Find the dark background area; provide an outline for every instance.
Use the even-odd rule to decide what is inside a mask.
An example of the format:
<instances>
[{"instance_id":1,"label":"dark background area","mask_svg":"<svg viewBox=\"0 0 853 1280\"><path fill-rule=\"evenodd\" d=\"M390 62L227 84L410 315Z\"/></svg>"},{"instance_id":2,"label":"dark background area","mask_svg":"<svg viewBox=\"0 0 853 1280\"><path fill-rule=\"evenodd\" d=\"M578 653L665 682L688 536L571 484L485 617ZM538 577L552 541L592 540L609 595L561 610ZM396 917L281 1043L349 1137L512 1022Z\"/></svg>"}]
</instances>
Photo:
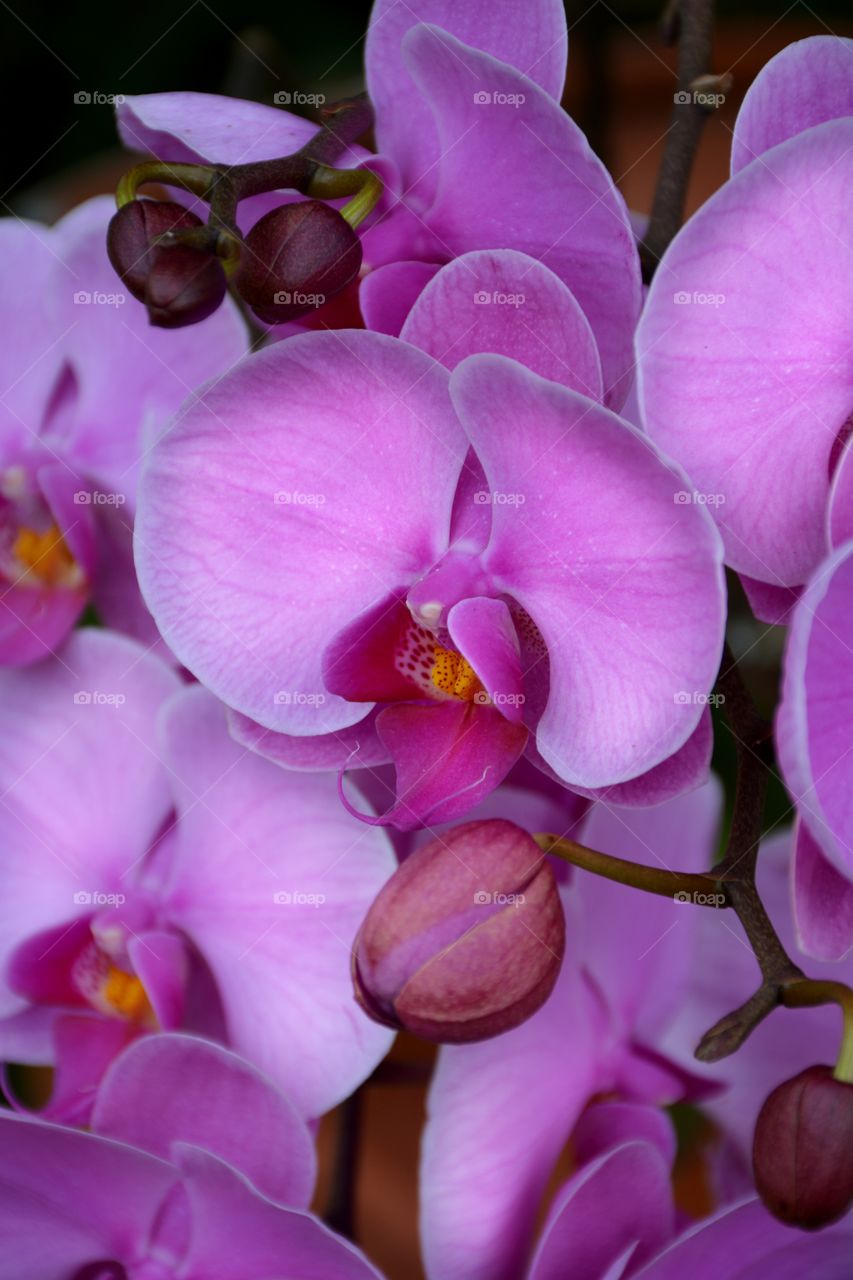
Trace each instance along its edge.
<instances>
[{"instance_id":1,"label":"dark background area","mask_svg":"<svg viewBox=\"0 0 853 1280\"><path fill-rule=\"evenodd\" d=\"M81 3L0 0L0 69L6 125L0 163L0 198L15 212L51 218L58 184L71 168L74 199L105 186L102 164L115 142L111 107L105 103L75 104L74 93L127 94L182 89L230 93L269 102L278 89L325 94L328 102L361 87L364 34L370 9L366 0L320 0L312 5L275 0L85 0ZM567 11L570 28L570 58L566 102L618 179L624 158L632 165L654 139L646 139L643 121L649 106L668 112L666 70L673 56L661 47L656 24L661 7L643 0L569 0ZM847 0L745 4L724 0L719 6L718 71L735 70L735 103L758 68L778 48L799 35L853 32Z\"/></svg>"}]
</instances>

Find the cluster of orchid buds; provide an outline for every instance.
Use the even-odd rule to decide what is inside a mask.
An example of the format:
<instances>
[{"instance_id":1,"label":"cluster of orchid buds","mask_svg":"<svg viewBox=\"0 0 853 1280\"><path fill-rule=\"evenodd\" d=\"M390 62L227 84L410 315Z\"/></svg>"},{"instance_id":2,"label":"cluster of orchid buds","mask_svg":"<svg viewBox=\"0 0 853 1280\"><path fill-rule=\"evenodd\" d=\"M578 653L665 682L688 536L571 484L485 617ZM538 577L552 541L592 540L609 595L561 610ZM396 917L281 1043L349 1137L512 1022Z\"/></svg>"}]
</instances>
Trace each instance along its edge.
<instances>
[{"instance_id":1,"label":"cluster of orchid buds","mask_svg":"<svg viewBox=\"0 0 853 1280\"><path fill-rule=\"evenodd\" d=\"M138 165L124 177L117 191L118 210L111 221L106 241L111 263L134 297L145 304L151 323L165 329L200 323L220 306L229 287L266 326L296 320L340 294L358 275L362 260L361 243L354 230L372 212L382 193L382 183L370 170L336 169L322 161L346 146L345 132L357 136L369 126L369 108L364 99L339 103L327 113L329 127L320 131L318 142L278 160L224 167L150 161ZM179 202L138 197L139 187L153 183L180 188L210 205L207 223ZM247 198L275 192L287 193L288 201L268 210L243 237L238 226L239 203ZM340 210L329 202L347 197ZM309 198L294 200L295 192Z\"/></svg>"}]
</instances>

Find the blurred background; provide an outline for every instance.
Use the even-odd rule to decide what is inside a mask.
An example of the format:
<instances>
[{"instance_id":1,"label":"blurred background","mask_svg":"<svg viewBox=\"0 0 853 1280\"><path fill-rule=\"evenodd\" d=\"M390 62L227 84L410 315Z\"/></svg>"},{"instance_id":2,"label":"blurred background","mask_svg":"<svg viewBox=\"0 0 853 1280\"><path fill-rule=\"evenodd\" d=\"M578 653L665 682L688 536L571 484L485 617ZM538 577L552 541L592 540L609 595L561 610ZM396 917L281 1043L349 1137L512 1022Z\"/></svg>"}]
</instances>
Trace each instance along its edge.
<instances>
[{"instance_id":1,"label":"blurred background","mask_svg":"<svg viewBox=\"0 0 853 1280\"><path fill-rule=\"evenodd\" d=\"M275 93L322 94L328 103L362 89L363 41L370 5L362 0L319 0L310 6L270 0L128 0L121 5L95 0L79 3L0 0L0 70L6 123L0 161L0 211L50 222L91 194L113 190L129 159L116 144L109 96L186 89L235 95L272 104ZM314 1207L344 1229L352 1217L358 1242L391 1280L419 1280L422 1274L417 1256L416 1199L418 1147L433 1051L402 1036L392 1055L354 1101L321 1122L321 1178ZM659 7L640 0L579 0L566 5L570 36L569 76L563 100L613 174L631 210L648 213L673 99L675 54L660 42ZM853 20L847 0L761 4L730 0L719 4L714 71L733 75L733 87L723 107L708 120L692 177L688 208L695 209L724 181L727 173L732 125L744 93L762 65L786 44L809 35L832 33L853 37ZM773 704L782 634L753 624L735 583L730 638L735 652L745 653L746 676L766 710ZM696 1212L709 1208L701 1152L714 1134L697 1113L683 1109L677 1118L681 1147L676 1179L682 1208ZM715 763L724 777L732 774L726 734L721 734ZM788 807L780 786L771 798L770 821ZM570 1150L551 1184L556 1187L571 1169ZM31 1076L27 1086L34 1098L37 1081ZM354 1200L345 1190L354 1182Z\"/></svg>"},{"instance_id":2,"label":"blurred background","mask_svg":"<svg viewBox=\"0 0 853 1280\"><path fill-rule=\"evenodd\" d=\"M362 88L363 41L370 5L366 0L320 0L312 5L263 0L131 0L118 6L106 0L0 0L0 75L6 107L0 178L0 198L9 210L49 220L90 193L111 188L126 163L115 145L111 106L102 97L183 89L230 94L272 103L276 91L324 94L327 103ZM616 178L632 210L648 211L671 104L673 52L662 47L657 27L662 6L642 0L569 0L570 60L564 102ZM847 0L783 3L724 0L719 2L715 70L732 72L734 85L726 104L708 124L694 175L691 201L693 208L721 183L727 168L731 125L744 92L762 64L791 40L822 33L852 34L853 20Z\"/></svg>"}]
</instances>

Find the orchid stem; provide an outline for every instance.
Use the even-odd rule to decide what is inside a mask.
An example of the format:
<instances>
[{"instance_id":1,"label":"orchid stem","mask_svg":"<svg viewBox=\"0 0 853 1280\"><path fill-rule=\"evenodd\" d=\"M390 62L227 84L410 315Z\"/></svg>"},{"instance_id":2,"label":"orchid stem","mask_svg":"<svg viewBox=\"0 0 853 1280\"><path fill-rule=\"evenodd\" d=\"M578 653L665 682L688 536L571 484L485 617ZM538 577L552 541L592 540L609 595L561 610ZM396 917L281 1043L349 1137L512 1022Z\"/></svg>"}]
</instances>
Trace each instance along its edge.
<instances>
[{"instance_id":1,"label":"orchid stem","mask_svg":"<svg viewBox=\"0 0 853 1280\"><path fill-rule=\"evenodd\" d=\"M603 877L635 888L679 901L717 908L729 906L727 891L717 880L713 873L684 873L654 868L628 860L615 857L587 847L567 838L545 833L533 837L544 852L555 855L574 865Z\"/></svg>"},{"instance_id":2,"label":"orchid stem","mask_svg":"<svg viewBox=\"0 0 853 1280\"><path fill-rule=\"evenodd\" d=\"M785 985L782 991L782 1001L787 1008L810 1007L831 1003L839 1004L843 1015L843 1026L841 1046L833 1074L836 1079L843 1082L853 1084L853 990L844 984L833 980L815 980L804 978Z\"/></svg>"},{"instance_id":3,"label":"orchid stem","mask_svg":"<svg viewBox=\"0 0 853 1280\"><path fill-rule=\"evenodd\" d=\"M211 167L200 165L163 162L154 160L139 164L122 176L116 191L116 204L119 209L133 200L141 186L152 183L181 188L206 200L210 198L211 191L217 180L217 171Z\"/></svg>"},{"instance_id":4,"label":"orchid stem","mask_svg":"<svg viewBox=\"0 0 853 1280\"><path fill-rule=\"evenodd\" d=\"M383 192L383 184L376 174L367 169L336 169L325 166L318 166L304 191L311 197L328 200L347 195L354 197L341 209L341 215L355 229L374 208Z\"/></svg>"},{"instance_id":5,"label":"orchid stem","mask_svg":"<svg viewBox=\"0 0 853 1280\"><path fill-rule=\"evenodd\" d=\"M710 72L713 44L714 0L680 0L677 6L668 4L664 22L664 40L678 30L678 80L670 124L647 230L640 250L644 279L649 281L666 249L678 230L683 219L688 186L697 147L709 113L706 103L712 95L696 93L696 82L706 82Z\"/></svg>"}]
</instances>

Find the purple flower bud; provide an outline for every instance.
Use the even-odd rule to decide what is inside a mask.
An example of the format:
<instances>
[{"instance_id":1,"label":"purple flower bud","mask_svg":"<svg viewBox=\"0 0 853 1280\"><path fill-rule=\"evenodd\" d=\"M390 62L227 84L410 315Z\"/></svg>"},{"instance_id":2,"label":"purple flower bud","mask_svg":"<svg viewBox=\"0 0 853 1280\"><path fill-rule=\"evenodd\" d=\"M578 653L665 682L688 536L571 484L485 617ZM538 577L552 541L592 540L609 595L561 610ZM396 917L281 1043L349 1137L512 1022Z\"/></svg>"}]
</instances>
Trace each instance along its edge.
<instances>
[{"instance_id":1,"label":"purple flower bud","mask_svg":"<svg viewBox=\"0 0 853 1280\"><path fill-rule=\"evenodd\" d=\"M339 293L357 276L362 260L361 243L355 231L335 209L321 201L308 200L280 206L264 215L247 234L235 286L258 317L269 324L289 322L312 312Z\"/></svg>"},{"instance_id":2,"label":"purple flower bud","mask_svg":"<svg viewBox=\"0 0 853 1280\"><path fill-rule=\"evenodd\" d=\"M769 1211L782 1222L808 1229L818 1229L842 1217L853 1201L853 1085L835 1078L830 1067L816 1064L776 1088L765 1101L757 1120L753 1148L753 1168L757 1190Z\"/></svg>"},{"instance_id":3,"label":"purple flower bud","mask_svg":"<svg viewBox=\"0 0 853 1280\"><path fill-rule=\"evenodd\" d=\"M157 327L174 328L199 322L216 310L223 300L226 289L226 278L220 261L214 253L180 244L165 245L157 243L158 238L171 232L193 229L204 226L199 218L176 203L141 199L125 204L111 219L107 237L107 249L113 267L134 296L148 308L150 322Z\"/></svg>"},{"instance_id":4,"label":"purple flower bud","mask_svg":"<svg viewBox=\"0 0 853 1280\"><path fill-rule=\"evenodd\" d=\"M552 869L531 836L509 821L489 820L464 823L412 854L386 883L368 912L353 948L353 977L357 1001L372 1019L431 1040L449 1043L483 1040L514 1028L535 1013L551 993L559 972L565 947L565 920Z\"/></svg>"}]
</instances>

